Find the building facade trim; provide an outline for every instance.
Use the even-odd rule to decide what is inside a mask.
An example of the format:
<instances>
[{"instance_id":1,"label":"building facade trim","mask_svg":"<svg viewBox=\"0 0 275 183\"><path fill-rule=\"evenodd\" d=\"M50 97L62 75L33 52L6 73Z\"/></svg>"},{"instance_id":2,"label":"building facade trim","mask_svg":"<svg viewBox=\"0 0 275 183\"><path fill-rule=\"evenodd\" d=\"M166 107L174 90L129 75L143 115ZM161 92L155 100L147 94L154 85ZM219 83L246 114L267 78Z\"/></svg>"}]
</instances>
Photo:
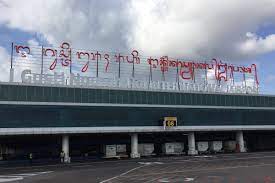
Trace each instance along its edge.
<instances>
[{"instance_id":1,"label":"building facade trim","mask_svg":"<svg viewBox=\"0 0 275 183\"><path fill-rule=\"evenodd\" d=\"M77 106L82 107L80 106L93 107L128 107L147 108L190 108L209 109L237 109L264 110L275 110L275 107L257 107L237 106L219 106L199 105L168 105L148 104L124 104L104 103L81 103L61 102L35 102L15 101L0 101L0 105L23 105L42 106Z\"/></svg>"},{"instance_id":2,"label":"building facade trim","mask_svg":"<svg viewBox=\"0 0 275 183\"><path fill-rule=\"evenodd\" d=\"M275 125L238 125L234 126L180 126L174 127L169 129L169 128L164 129L163 127L157 126L135 126L113 127L53 127L31 128L0 128L0 135L27 135L50 134L70 134L105 133L141 133L164 132L184 132L207 131L233 131L246 130L250 131L263 130L275 130Z\"/></svg>"}]
</instances>

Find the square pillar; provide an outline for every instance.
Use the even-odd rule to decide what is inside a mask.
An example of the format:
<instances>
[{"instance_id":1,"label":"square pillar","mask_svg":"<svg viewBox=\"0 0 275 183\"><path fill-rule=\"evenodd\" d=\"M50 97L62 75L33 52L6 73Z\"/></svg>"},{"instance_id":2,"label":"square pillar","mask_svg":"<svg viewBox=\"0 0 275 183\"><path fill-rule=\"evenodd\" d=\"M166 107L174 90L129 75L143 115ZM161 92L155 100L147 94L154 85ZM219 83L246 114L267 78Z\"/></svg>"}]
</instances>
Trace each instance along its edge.
<instances>
[{"instance_id":1,"label":"square pillar","mask_svg":"<svg viewBox=\"0 0 275 183\"><path fill-rule=\"evenodd\" d=\"M198 153L197 149L196 151L195 140L195 136L194 132L190 132L188 135L188 155L197 155Z\"/></svg>"},{"instance_id":2,"label":"square pillar","mask_svg":"<svg viewBox=\"0 0 275 183\"><path fill-rule=\"evenodd\" d=\"M239 152L246 152L245 146L244 145L243 132L242 131L238 131L237 133L236 131L236 143L237 141L236 147L237 145L236 150Z\"/></svg>"},{"instance_id":3,"label":"square pillar","mask_svg":"<svg viewBox=\"0 0 275 183\"><path fill-rule=\"evenodd\" d=\"M131 158L140 158L140 154L138 152L138 134L136 133L132 134L131 135L131 155L130 153Z\"/></svg>"},{"instance_id":4,"label":"square pillar","mask_svg":"<svg viewBox=\"0 0 275 183\"><path fill-rule=\"evenodd\" d=\"M62 151L63 151L65 156L64 157L64 162L66 163L70 163L69 148L69 136L67 135L63 135L62 138Z\"/></svg>"}]
</instances>

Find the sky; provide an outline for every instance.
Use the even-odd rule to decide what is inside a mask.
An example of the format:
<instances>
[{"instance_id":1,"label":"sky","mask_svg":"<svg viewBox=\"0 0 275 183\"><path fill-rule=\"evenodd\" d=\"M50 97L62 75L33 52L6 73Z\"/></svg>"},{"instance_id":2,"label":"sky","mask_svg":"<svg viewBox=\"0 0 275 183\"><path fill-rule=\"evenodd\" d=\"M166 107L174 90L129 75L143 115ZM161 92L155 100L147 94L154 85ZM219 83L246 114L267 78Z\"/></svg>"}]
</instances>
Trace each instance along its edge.
<instances>
[{"instance_id":1,"label":"sky","mask_svg":"<svg viewBox=\"0 0 275 183\"><path fill-rule=\"evenodd\" d=\"M24 3L20 0L0 0L0 78L8 77L11 46L11 42L17 42L38 45L59 45L64 41L68 42L76 48L105 50L119 52L128 52L134 48L144 55L162 56L167 55L177 58L200 60L210 60L216 57L227 62L239 65L250 65L255 62L259 73L260 89L261 93L268 94L275 94L275 61L275 0L232 0L228 1L214 0L129 0L125 1L121 0L57 0L29 0Z\"/></svg>"}]
</instances>

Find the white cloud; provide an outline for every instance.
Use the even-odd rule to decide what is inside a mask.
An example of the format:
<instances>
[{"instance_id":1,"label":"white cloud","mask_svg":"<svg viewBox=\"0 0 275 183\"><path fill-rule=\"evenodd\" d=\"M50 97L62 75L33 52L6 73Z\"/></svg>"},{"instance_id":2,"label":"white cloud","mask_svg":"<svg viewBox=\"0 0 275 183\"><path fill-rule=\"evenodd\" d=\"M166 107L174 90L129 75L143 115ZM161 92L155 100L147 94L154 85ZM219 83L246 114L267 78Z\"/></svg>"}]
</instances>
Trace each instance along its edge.
<instances>
[{"instance_id":1,"label":"white cloud","mask_svg":"<svg viewBox=\"0 0 275 183\"><path fill-rule=\"evenodd\" d=\"M30 39L29 41L28 39L28 45L35 46L39 46L39 45L38 41L34 39Z\"/></svg>"},{"instance_id":2,"label":"white cloud","mask_svg":"<svg viewBox=\"0 0 275 183\"><path fill-rule=\"evenodd\" d=\"M24 4L19 0L7 1L9 0L2 0L0 4L0 24L4 24L10 28L14 28L33 33L41 34L48 42L59 45L63 41L71 42L74 47L79 48L86 48L104 50L126 50L134 48L140 50L142 54L151 55L170 55L185 58L208 59L214 57L218 57L222 59L239 59L248 58L257 54L262 54L274 50L274 35L269 35L264 38L259 37L251 32L256 32L264 25L273 25L275 16L275 0L232 0L228 1L212 0L177 0L161 1L157 0L107 1L50 0L46 1L38 0L30 0Z\"/></svg>"},{"instance_id":3,"label":"white cloud","mask_svg":"<svg viewBox=\"0 0 275 183\"><path fill-rule=\"evenodd\" d=\"M126 42L124 37L126 34L130 24L127 20L127 17L124 6L121 1L88 1L64 0L58 0L60 1L52 0L45 1L37 0L30 0L24 4L19 0L14 0L12 1L3 1L7 6L0 6L0 10L1 14L0 19L0 23L7 25L10 28L15 28L29 32L37 32L43 35L50 43L58 45L63 41L65 41L73 43L74 47L97 49L114 49L119 46L121 48L126 48Z\"/></svg>"},{"instance_id":4,"label":"white cloud","mask_svg":"<svg viewBox=\"0 0 275 183\"><path fill-rule=\"evenodd\" d=\"M247 40L243 42L240 46L240 48L243 54L248 55L255 55L267 53L275 50L275 34L272 34L265 37L266 38L259 37L256 35L252 33L248 32L247 35Z\"/></svg>"},{"instance_id":5,"label":"white cloud","mask_svg":"<svg viewBox=\"0 0 275 183\"><path fill-rule=\"evenodd\" d=\"M229 1L211 0L206 1L192 0L174 0L170 1L149 1L133 1L131 6L135 15L133 19L136 23L132 32L133 36L131 42L131 44L149 54L165 54L181 56L189 58L208 58L217 57L227 59L237 59L254 55L253 51L243 53L243 49L240 49L240 45L244 45L247 41L246 32L256 32L261 25L275 17L275 0L269 0L260 1L256 0L233 0ZM274 48L267 50L269 51L275 50ZM274 45L274 40L270 40ZM259 54L264 52L258 52Z\"/></svg>"}]
</instances>

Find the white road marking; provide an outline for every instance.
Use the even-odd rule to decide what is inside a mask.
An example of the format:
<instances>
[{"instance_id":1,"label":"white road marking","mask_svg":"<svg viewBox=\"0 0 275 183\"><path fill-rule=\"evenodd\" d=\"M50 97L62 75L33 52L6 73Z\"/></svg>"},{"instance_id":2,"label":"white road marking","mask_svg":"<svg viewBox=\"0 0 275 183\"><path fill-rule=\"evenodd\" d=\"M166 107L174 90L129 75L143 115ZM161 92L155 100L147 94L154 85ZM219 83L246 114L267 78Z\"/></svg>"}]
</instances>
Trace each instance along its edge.
<instances>
[{"instance_id":1,"label":"white road marking","mask_svg":"<svg viewBox=\"0 0 275 183\"><path fill-rule=\"evenodd\" d=\"M7 182L16 181L23 180L23 177L21 176L0 176L0 182Z\"/></svg>"},{"instance_id":2,"label":"white road marking","mask_svg":"<svg viewBox=\"0 0 275 183\"><path fill-rule=\"evenodd\" d=\"M275 156L257 156L253 157L241 157L237 158L239 157L225 158L209 159L191 159L177 160L177 162L167 162L170 164L176 164L182 162L204 162L219 161L224 161L239 160L243 160L256 159L271 158L275 158Z\"/></svg>"},{"instance_id":3,"label":"white road marking","mask_svg":"<svg viewBox=\"0 0 275 183\"><path fill-rule=\"evenodd\" d=\"M32 167L21 166L15 167L9 168L11 167L6 167L0 168L0 170L8 170L13 169L11 170L23 168L25 169L29 168L33 170L34 167L37 168L53 167L57 167L61 165L59 164L55 164L51 165L39 165ZM72 163L71 166L76 167L88 166L89 165L103 164L110 161L101 161L97 162L92 162L79 163ZM217 158L221 159L225 157L230 157L234 158L234 159L238 157L238 154L219 154L222 156L213 156L215 157L219 157ZM263 152L255 153L256 152L250 153L245 153L243 154L252 155L258 155L271 154L275 154L275 151L271 151L267 152ZM122 160L118 160L116 161L111 161L113 162L117 163L132 162L131 160L126 160L120 161ZM185 161L180 159L182 158L173 158L175 161L175 159L179 161ZM261 157L258 158L265 158L266 156L261 156ZM166 160L168 159L164 158L162 159ZM273 156L267 156L268 157L272 157Z\"/></svg>"},{"instance_id":4,"label":"white road marking","mask_svg":"<svg viewBox=\"0 0 275 183\"><path fill-rule=\"evenodd\" d=\"M171 182L167 179L165 178L161 179L159 179L156 181L163 183Z\"/></svg>"},{"instance_id":5,"label":"white road marking","mask_svg":"<svg viewBox=\"0 0 275 183\"><path fill-rule=\"evenodd\" d=\"M139 164L146 165L151 165L153 163L151 162L138 162Z\"/></svg>"},{"instance_id":6,"label":"white road marking","mask_svg":"<svg viewBox=\"0 0 275 183\"><path fill-rule=\"evenodd\" d=\"M165 164L180 164L184 162L199 162L197 163L203 162L220 161L226 161L237 160L241 160L258 159L271 158L275 158L275 156L256 156L254 157L244 157L236 158L238 157L226 158L208 159L186 159L180 160L182 159L177 159L177 161L173 162L164 160L164 162L152 162L155 164L164 164L165 161ZM138 162L138 163L142 164L146 164L149 162Z\"/></svg>"},{"instance_id":7,"label":"white road marking","mask_svg":"<svg viewBox=\"0 0 275 183\"><path fill-rule=\"evenodd\" d=\"M52 171L47 171L43 172L39 172L27 173L18 174L4 175L0 175L0 183L2 182L6 182L17 181L22 180L26 177L29 177L39 175L54 172Z\"/></svg>"},{"instance_id":8,"label":"white road marking","mask_svg":"<svg viewBox=\"0 0 275 183\"><path fill-rule=\"evenodd\" d=\"M195 156L193 157L200 158L207 158L212 157L214 156L204 155L202 156Z\"/></svg>"},{"instance_id":9,"label":"white road marking","mask_svg":"<svg viewBox=\"0 0 275 183\"><path fill-rule=\"evenodd\" d=\"M222 167L218 168L208 168L196 169L177 171L165 172L161 172L153 173L143 174L143 176L151 176L155 175L172 174L178 173L193 172L209 171L210 172L216 170L225 170L229 169L244 168L258 167L265 166L275 166L275 163L271 164L266 164L262 163L264 164L252 165L235 166ZM131 177L136 177L141 175L131 175ZM127 176L124 177L127 178Z\"/></svg>"},{"instance_id":10,"label":"white road marking","mask_svg":"<svg viewBox=\"0 0 275 183\"><path fill-rule=\"evenodd\" d=\"M140 164L145 165L158 164L165 164L162 162L137 162Z\"/></svg>"},{"instance_id":11,"label":"white road marking","mask_svg":"<svg viewBox=\"0 0 275 183\"><path fill-rule=\"evenodd\" d=\"M11 174L17 176L21 176L25 177L34 176L38 174L32 173L25 173L21 174Z\"/></svg>"},{"instance_id":12,"label":"white road marking","mask_svg":"<svg viewBox=\"0 0 275 183\"><path fill-rule=\"evenodd\" d=\"M275 151L267 151L265 152L255 152L243 153L243 155L259 155L270 154L274 154L275 152ZM225 154L221 153L219 154L215 154L219 157L233 157L237 155L238 157L238 152L237 154L235 153Z\"/></svg>"},{"instance_id":13,"label":"white road marking","mask_svg":"<svg viewBox=\"0 0 275 183\"><path fill-rule=\"evenodd\" d=\"M184 181L187 182L194 181L196 179L194 178L184 178Z\"/></svg>"},{"instance_id":14,"label":"white road marking","mask_svg":"<svg viewBox=\"0 0 275 183\"><path fill-rule=\"evenodd\" d=\"M155 181L160 179L162 176L157 176L157 177L149 180L143 183L146 183L155 182Z\"/></svg>"},{"instance_id":15,"label":"white road marking","mask_svg":"<svg viewBox=\"0 0 275 183\"><path fill-rule=\"evenodd\" d=\"M118 163L120 164L126 162L134 162L131 160L122 160L124 161L120 160L114 160L112 161L104 161L92 162L76 163L71 163L70 165L73 167L80 167L93 166L97 164L112 163ZM21 166L9 168L6 167L0 168L0 170L11 170L23 168L24 170L29 169L33 170L33 168L37 168L36 169L39 170L38 168L53 167L60 167L63 165L57 164L54 164L50 165L36 165L31 167Z\"/></svg>"},{"instance_id":16,"label":"white road marking","mask_svg":"<svg viewBox=\"0 0 275 183\"><path fill-rule=\"evenodd\" d=\"M256 159L270 158L274 158L275 156L264 156L260 157L245 157L235 158L217 159L193 160L195 159L184 160L180 160L177 162L164 162L167 164L175 164L185 162L199 162L206 161L206 162L210 161L233 160L231 159L237 160ZM166 174L176 173L187 172L206 171L217 170L229 169L238 168L245 168L261 166L268 166L275 165L275 164L260 164L256 165L244 166L226 167L210 169L209 168L205 169L189 170L182 171L168 172L164 173ZM127 174L137 169L145 167L149 165L156 164L163 164L163 162L138 162L138 163L143 165L130 170L117 176L102 181L99 183L104 183L114 179L118 178ZM142 174L145 175L155 175L164 174L162 173L154 173L150 174ZM141 175L134 175L131 177L139 176Z\"/></svg>"},{"instance_id":17,"label":"white road marking","mask_svg":"<svg viewBox=\"0 0 275 183\"><path fill-rule=\"evenodd\" d=\"M102 181L99 183L104 183L118 178L127 174L136 170L147 166L151 164L144 164L146 165L139 166L135 168L129 170L121 174L108 179Z\"/></svg>"},{"instance_id":18,"label":"white road marking","mask_svg":"<svg viewBox=\"0 0 275 183\"><path fill-rule=\"evenodd\" d=\"M27 173L17 174L13 174L11 175L20 176L25 176L26 177L38 175L49 173L52 173L54 171L45 171L43 172L39 172Z\"/></svg>"}]
</instances>

